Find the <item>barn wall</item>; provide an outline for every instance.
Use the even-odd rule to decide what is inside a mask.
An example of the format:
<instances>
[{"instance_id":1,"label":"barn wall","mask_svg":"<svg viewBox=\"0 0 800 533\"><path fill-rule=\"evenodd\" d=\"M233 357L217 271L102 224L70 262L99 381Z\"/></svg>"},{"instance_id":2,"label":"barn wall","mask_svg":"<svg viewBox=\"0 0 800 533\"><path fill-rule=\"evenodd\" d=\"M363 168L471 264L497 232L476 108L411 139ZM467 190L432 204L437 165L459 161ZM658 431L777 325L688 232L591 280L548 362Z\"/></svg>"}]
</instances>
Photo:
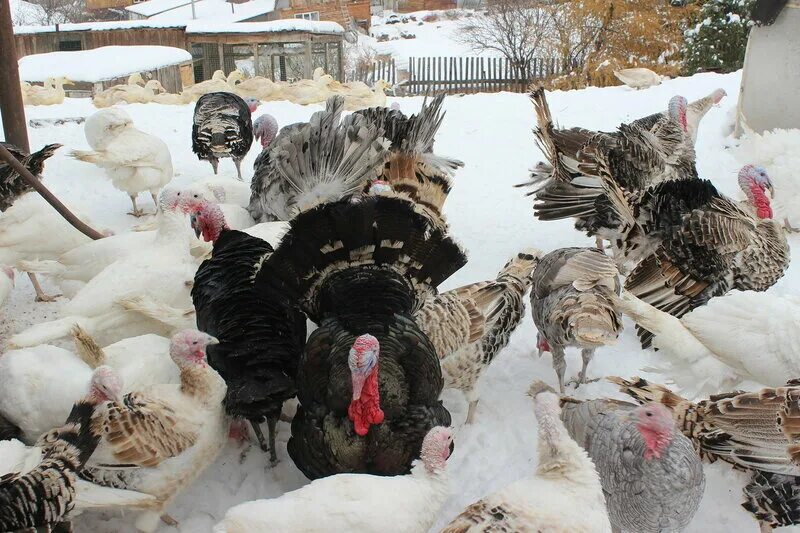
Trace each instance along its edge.
<instances>
[{"instance_id":1,"label":"barn wall","mask_svg":"<svg viewBox=\"0 0 800 533\"><path fill-rule=\"evenodd\" d=\"M59 44L63 42L80 41L80 49L85 50L114 45L159 45L187 49L187 42L184 30L180 28L138 28L125 30L87 31L70 31L24 34L15 35L18 58L34 54L59 51Z\"/></svg>"},{"instance_id":2,"label":"barn wall","mask_svg":"<svg viewBox=\"0 0 800 533\"><path fill-rule=\"evenodd\" d=\"M425 10L442 10L455 9L458 3L454 0L399 0L397 11L401 13L407 13Z\"/></svg>"}]
</instances>

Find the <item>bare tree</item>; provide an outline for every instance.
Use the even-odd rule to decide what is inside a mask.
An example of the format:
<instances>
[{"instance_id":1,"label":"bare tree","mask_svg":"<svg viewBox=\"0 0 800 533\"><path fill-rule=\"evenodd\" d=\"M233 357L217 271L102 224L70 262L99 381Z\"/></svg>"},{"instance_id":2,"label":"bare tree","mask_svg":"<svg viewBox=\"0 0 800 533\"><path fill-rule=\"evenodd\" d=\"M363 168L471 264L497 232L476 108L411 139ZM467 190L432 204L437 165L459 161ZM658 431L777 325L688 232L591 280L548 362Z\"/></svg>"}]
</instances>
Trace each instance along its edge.
<instances>
[{"instance_id":1,"label":"bare tree","mask_svg":"<svg viewBox=\"0 0 800 533\"><path fill-rule=\"evenodd\" d=\"M59 23L76 22L82 22L88 19L82 0L34 0L36 4L40 5L44 10L44 14L38 23L48 25Z\"/></svg>"},{"instance_id":2,"label":"bare tree","mask_svg":"<svg viewBox=\"0 0 800 533\"><path fill-rule=\"evenodd\" d=\"M469 18L462 26L457 38L461 42L480 52L492 51L497 52L510 61L519 77L527 73L534 57L550 54L546 48L551 20L545 3L540 0L489 0L485 14Z\"/></svg>"}]
</instances>

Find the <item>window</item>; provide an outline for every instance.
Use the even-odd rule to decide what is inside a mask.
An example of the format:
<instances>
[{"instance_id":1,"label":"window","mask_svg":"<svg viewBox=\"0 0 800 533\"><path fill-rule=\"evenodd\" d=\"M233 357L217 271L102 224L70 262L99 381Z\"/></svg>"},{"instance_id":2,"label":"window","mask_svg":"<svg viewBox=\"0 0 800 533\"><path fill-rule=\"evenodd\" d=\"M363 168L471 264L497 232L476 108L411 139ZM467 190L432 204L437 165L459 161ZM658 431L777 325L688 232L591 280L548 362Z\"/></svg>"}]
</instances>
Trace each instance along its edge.
<instances>
[{"instance_id":1,"label":"window","mask_svg":"<svg viewBox=\"0 0 800 533\"><path fill-rule=\"evenodd\" d=\"M78 51L82 50L82 42L79 40L65 40L59 42L59 51Z\"/></svg>"},{"instance_id":2,"label":"window","mask_svg":"<svg viewBox=\"0 0 800 533\"><path fill-rule=\"evenodd\" d=\"M314 11L312 12L298 13L294 15L294 18L307 20L312 21L319 21L319 11Z\"/></svg>"}]
</instances>

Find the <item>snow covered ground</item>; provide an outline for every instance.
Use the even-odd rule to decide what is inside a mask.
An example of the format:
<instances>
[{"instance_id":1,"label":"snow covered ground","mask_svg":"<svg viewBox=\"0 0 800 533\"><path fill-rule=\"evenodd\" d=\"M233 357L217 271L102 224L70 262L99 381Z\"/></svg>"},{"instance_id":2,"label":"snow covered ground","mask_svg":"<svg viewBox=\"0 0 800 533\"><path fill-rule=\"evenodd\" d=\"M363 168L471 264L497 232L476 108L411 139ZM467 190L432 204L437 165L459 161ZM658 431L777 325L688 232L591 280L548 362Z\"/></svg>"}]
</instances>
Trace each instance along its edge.
<instances>
[{"instance_id":1,"label":"snow covered ground","mask_svg":"<svg viewBox=\"0 0 800 533\"><path fill-rule=\"evenodd\" d=\"M458 172L445 210L454 236L469 250L470 262L447 282L443 289L493 277L509 257L531 245L546 251L559 247L594 244L590 239L575 231L569 221L541 223L533 218L531 200L512 186L526 179L528 168L542 158L530 131L536 121L532 106L524 95L501 93L446 98L447 113L436 143L436 152L462 159L466 166ZM536 427L531 401L524 392L535 377L556 385L549 354L538 360L535 355L535 331L529 315L513 336L510 346L495 360L480 385L482 395L474 426L462 427L467 407L459 392L445 391L445 403L454 415L457 446L448 466L452 493L436 525L440 527L476 499L534 471L536 460ZM207 532L231 505L252 499L273 497L306 483L285 452L290 426L279 423L279 465L269 469L267 457L256 447L244 451L231 443L216 461L168 510L180 523L178 530L188 533ZM552 112L561 125L610 130L620 123L664 109L670 96L681 93L691 101L721 86L730 95L738 94L740 75L707 74L672 80L648 90L634 91L621 87L548 93ZM66 158L67 150L86 148L82 125L68 124L29 130L33 148L56 141L66 145L47 163L45 183L62 199L81 206L101 225L121 232L138 222L125 214L131 208L126 194L114 189L98 168ZM736 96L730 96L708 114L700 128L697 150L700 175L712 179L721 191L739 198L735 175L741 165L736 140L731 138ZM140 129L158 135L170 146L178 183L186 183L211 175L210 164L198 161L189 148L192 106L169 106L134 104L126 107ZM739 507L745 476L719 464L707 467L708 481L704 501L689 531L709 533L757 531L756 522ZM640 350L630 321L625 321L626 329L616 347L599 350L589 369L590 377L646 375L640 371L657 356ZM33 288L21 275L6 311L12 332L54 315L61 303L33 304ZM77 519L77 531L132 532L133 514L95 513ZM68 99L61 106L27 107L28 119L86 116L95 110L89 100ZM284 102L269 102L255 113L272 113L282 125L306 119L321 105L303 107ZM800 268L795 264L772 290L778 294L795 293L800 285ZM576 397L616 396L613 386L600 381L577 389ZM418 111L423 98L394 99L405 113ZM580 363L578 352L568 353L568 377L576 376ZM228 159L220 162L221 174L235 180L234 165ZM800 240L793 236L794 261L799 261ZM250 168L258 152L254 147L242 168ZM150 200L142 196L142 206L152 210ZM648 376L658 382L661 376Z\"/></svg>"},{"instance_id":2,"label":"snow covered ground","mask_svg":"<svg viewBox=\"0 0 800 533\"><path fill-rule=\"evenodd\" d=\"M459 57L463 56L480 57L499 57L500 53L477 52L468 45L457 41L457 35L461 27L469 22L471 17L481 15L468 11L452 11L461 14L461 18L453 20L446 18L443 11L423 11L393 15L388 12L383 16L373 16L369 36L359 35L359 44L372 48L379 54L388 54L394 57L399 68L406 68L409 57ZM423 19L428 15L437 16L438 20L428 22ZM400 22L393 24L387 24L388 20L394 16L399 18ZM410 39L402 37L402 34L415 37ZM385 41L379 41L380 36L390 39Z\"/></svg>"}]
</instances>

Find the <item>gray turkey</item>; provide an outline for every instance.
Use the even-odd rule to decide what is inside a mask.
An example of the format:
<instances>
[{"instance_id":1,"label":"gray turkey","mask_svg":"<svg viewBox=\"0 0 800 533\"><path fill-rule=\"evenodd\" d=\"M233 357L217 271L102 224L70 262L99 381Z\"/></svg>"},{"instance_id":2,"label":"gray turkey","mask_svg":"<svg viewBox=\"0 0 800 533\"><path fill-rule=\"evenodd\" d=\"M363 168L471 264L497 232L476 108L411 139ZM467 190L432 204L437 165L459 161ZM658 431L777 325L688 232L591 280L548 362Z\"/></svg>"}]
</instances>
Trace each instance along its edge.
<instances>
[{"instance_id":1,"label":"gray turkey","mask_svg":"<svg viewBox=\"0 0 800 533\"><path fill-rule=\"evenodd\" d=\"M243 99L236 94L224 92L207 93L199 98L195 106L192 131L192 149L199 159L209 161L217 175L219 158L233 158L237 171L238 180L242 180L241 161L249 151L253 141L253 127L251 115L261 101L254 98Z\"/></svg>"},{"instance_id":2,"label":"gray turkey","mask_svg":"<svg viewBox=\"0 0 800 533\"><path fill-rule=\"evenodd\" d=\"M297 213L328 201L335 201L361 193L365 183L375 178L377 168L381 166L388 155L381 130L354 113L341 121L341 115L344 109L344 97L336 96L328 99L325 110L314 113L308 123L298 123L283 127L273 142L261 152L254 165L254 175L251 185L251 197L248 209L255 222L288 220Z\"/></svg>"},{"instance_id":3,"label":"gray turkey","mask_svg":"<svg viewBox=\"0 0 800 533\"><path fill-rule=\"evenodd\" d=\"M577 383L587 383L587 368L597 347L615 343L622 328L621 316L614 304L612 296L620 293L620 282L618 273L612 259L596 248L560 248L544 256L534 270L531 297L533 320L539 332L536 346L552 353L553 365L558 377L560 391L564 392L564 379L566 368L565 347L580 347L583 363Z\"/></svg>"},{"instance_id":4,"label":"gray turkey","mask_svg":"<svg viewBox=\"0 0 800 533\"><path fill-rule=\"evenodd\" d=\"M418 114L407 116L398 110L384 107L374 107L357 111L353 114L363 116L367 121L383 131L384 137L390 141L390 154L378 179L388 185L396 195L408 198L430 211L432 215L441 219L443 205L451 189L451 180L456 169L463 166L463 162L433 153L434 138L444 118L443 105L445 95L439 95L429 101L425 100Z\"/></svg>"},{"instance_id":5,"label":"gray turkey","mask_svg":"<svg viewBox=\"0 0 800 533\"><path fill-rule=\"evenodd\" d=\"M227 384L225 406L228 414L249 420L263 449L269 450L271 461L276 462L275 438L276 426L284 402L296 395L295 381L298 361L306 340L306 317L294 306L285 304L278 299L264 297L254 289L253 280L260 270L261 262L274 251L268 242L243 232L229 229L219 205L201 201L186 206L196 233L213 244L212 256L200 265L195 276L191 295L195 310L198 329L218 338L219 344L208 346L207 353L209 365L217 371ZM265 419L268 423L269 445L265 443L259 426Z\"/></svg>"},{"instance_id":6,"label":"gray turkey","mask_svg":"<svg viewBox=\"0 0 800 533\"><path fill-rule=\"evenodd\" d=\"M10 207L18 197L34 189L25 181L4 161L0 160L0 212L4 211ZM44 162L53 155L56 150L62 146L61 144L48 144L38 151L30 154L9 143L0 142L3 146L35 176L39 177L44 169Z\"/></svg>"},{"instance_id":7,"label":"gray turkey","mask_svg":"<svg viewBox=\"0 0 800 533\"><path fill-rule=\"evenodd\" d=\"M521 185L533 186L536 200L534 207L535 216L542 220L555 220L575 217L575 227L600 240L610 240L613 244L622 238L618 220L611 211L615 202L636 203L639 196L650 187L669 180L696 179L694 140L699 122L709 108L725 94L721 89L690 105L681 95L671 98L667 113L657 113L620 126L616 132L609 133L589 131L581 128L555 129L543 89L539 89L531 95L537 115L538 127L535 131L539 146L548 159L549 163L540 163L531 171L531 180Z\"/></svg>"},{"instance_id":8,"label":"gray turkey","mask_svg":"<svg viewBox=\"0 0 800 533\"><path fill-rule=\"evenodd\" d=\"M395 475L407 473L413 460L418 456L424 435L435 425L449 426L451 417L438 398L444 385L436 350L413 318L425 300L435 293L436 287L466 263L464 252L419 206L401 197L367 196L319 205L294 217L279 247L263 263L254 285L268 298L284 297L287 302L301 302L301 308L319 327L310 335L299 363L297 383L299 404L287 450L295 463L306 476L313 479L343 472Z\"/></svg>"},{"instance_id":9,"label":"gray turkey","mask_svg":"<svg viewBox=\"0 0 800 533\"><path fill-rule=\"evenodd\" d=\"M773 187L764 168L747 165L740 170L738 181L748 200L736 202L720 194L710 182L702 180L663 183L644 194L636 218L631 211L627 216L628 224L638 236L644 235L645 248L649 253L630 274L624 287L635 296L656 308L679 318L714 297L722 295L733 289L761 291L767 290L783 276L789 264L789 249L783 226L772 219L772 211L766 191ZM643 348L650 345L653 336L644 330L639 330Z\"/></svg>"},{"instance_id":10,"label":"gray turkey","mask_svg":"<svg viewBox=\"0 0 800 533\"><path fill-rule=\"evenodd\" d=\"M756 392L733 392L715 395L696 403L683 398L664 386L650 383L640 378L625 379L613 377L608 379L620 386L620 391L629 395L640 404L662 404L670 409L677 426L693 443L701 458L709 462L720 460L731 464L734 468L752 472L751 482L744 488L745 501L743 505L761 523L762 531L770 531L771 527L800 524L800 509L798 495L800 484L800 450L796 444L800 435L800 388L791 383L784 387L766 388Z\"/></svg>"},{"instance_id":11,"label":"gray turkey","mask_svg":"<svg viewBox=\"0 0 800 533\"><path fill-rule=\"evenodd\" d=\"M660 405L639 406L630 403L607 399L582 401L563 399L561 417L570 436L586 450L596 467L603 487L610 521L615 531L654 533L684 530L690 523L701 502L705 485L705 479L701 461L695 452L689 439L678 431L668 409Z\"/></svg>"},{"instance_id":12,"label":"gray turkey","mask_svg":"<svg viewBox=\"0 0 800 533\"><path fill-rule=\"evenodd\" d=\"M517 254L507 262L495 280L474 283L429 297L414 316L415 320L431 341L441 361L446 388L457 388L463 392L469 404L467 423L473 422L478 398L477 386L481 374L508 343L512 332L517 328L525 314L524 296L531 287L532 273L541 256L541 251L530 249Z\"/></svg>"}]
</instances>

